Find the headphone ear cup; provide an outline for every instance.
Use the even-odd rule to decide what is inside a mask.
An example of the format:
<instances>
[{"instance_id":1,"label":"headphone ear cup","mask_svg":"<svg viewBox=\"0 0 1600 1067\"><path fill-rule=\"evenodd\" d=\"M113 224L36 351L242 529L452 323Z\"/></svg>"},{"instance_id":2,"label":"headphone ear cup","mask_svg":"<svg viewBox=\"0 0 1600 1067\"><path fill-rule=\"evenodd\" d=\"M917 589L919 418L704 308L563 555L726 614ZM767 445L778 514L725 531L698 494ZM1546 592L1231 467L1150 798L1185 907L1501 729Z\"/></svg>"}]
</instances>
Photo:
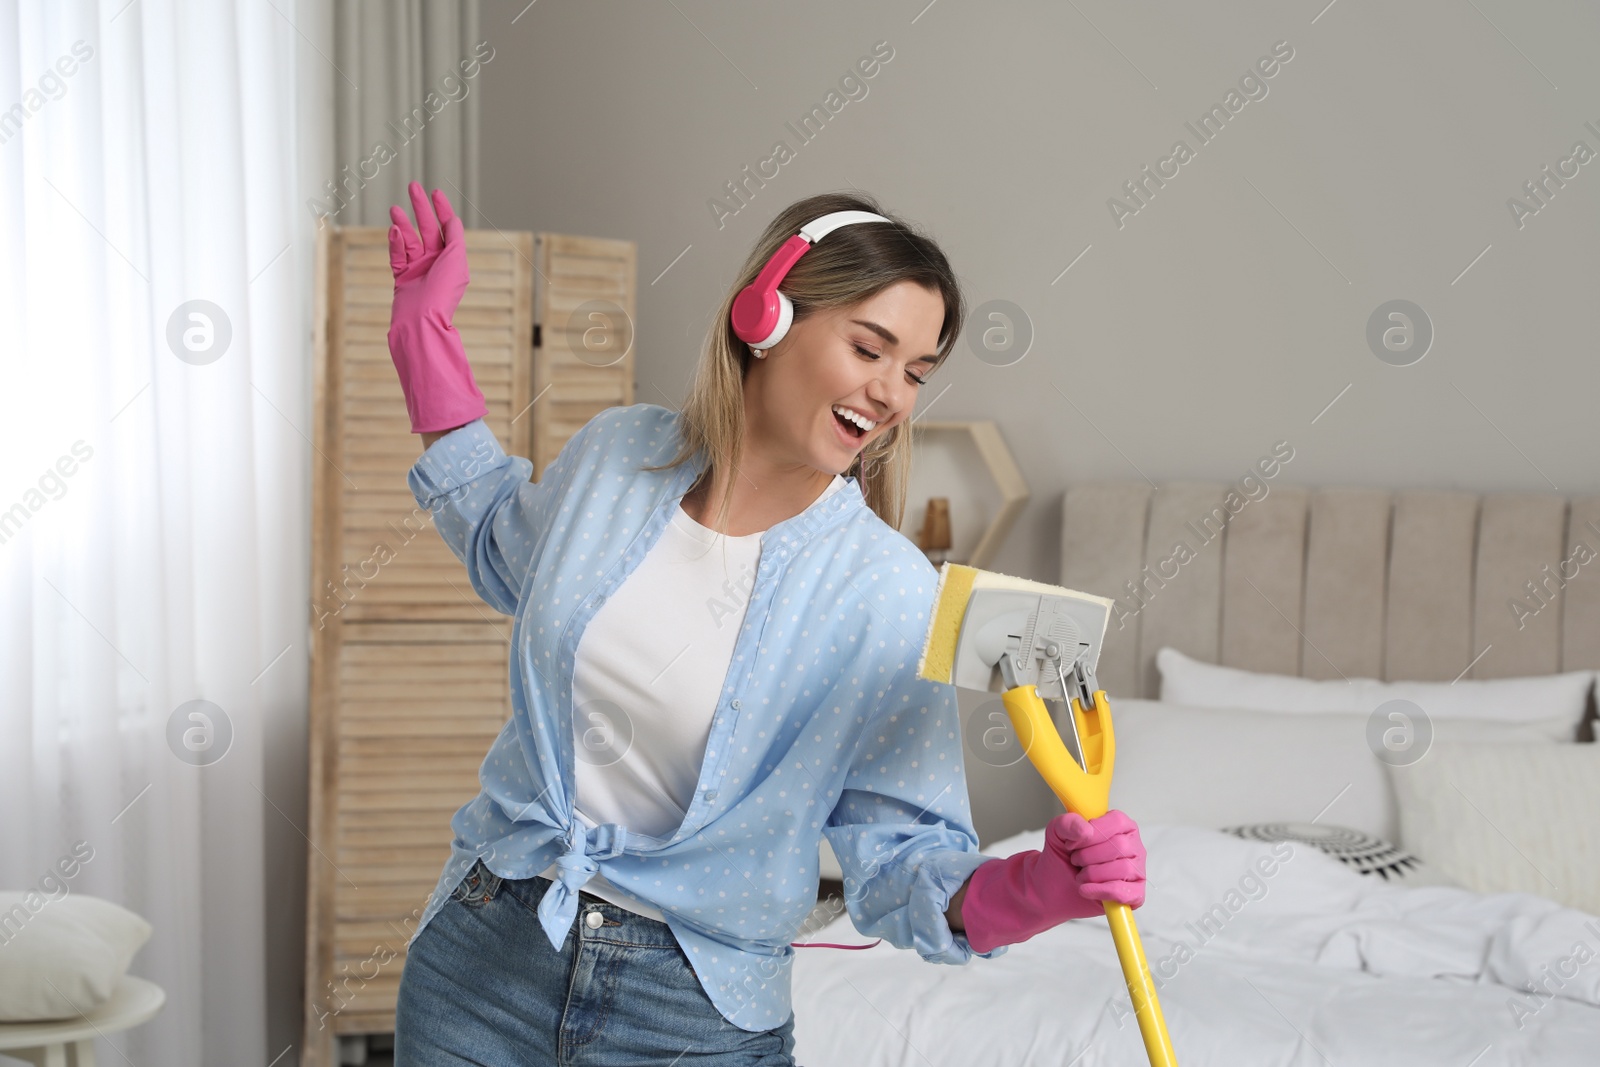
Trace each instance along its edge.
<instances>
[{"instance_id":1,"label":"headphone ear cup","mask_svg":"<svg viewBox=\"0 0 1600 1067\"><path fill-rule=\"evenodd\" d=\"M744 288L737 294L730 311L730 317L736 337L756 347L772 330L779 320L781 312L780 294L774 289L759 288L753 283Z\"/></svg>"},{"instance_id":2,"label":"headphone ear cup","mask_svg":"<svg viewBox=\"0 0 1600 1067\"><path fill-rule=\"evenodd\" d=\"M764 349L769 349L781 341L788 331L793 322L794 308L791 299L781 291L776 292L779 303L779 311L777 323L770 334L759 346Z\"/></svg>"},{"instance_id":3,"label":"headphone ear cup","mask_svg":"<svg viewBox=\"0 0 1600 1067\"><path fill-rule=\"evenodd\" d=\"M735 334L753 348L768 349L777 343L787 332L793 320L793 303L787 295L778 290L760 290L751 285L742 290L735 299L730 314Z\"/></svg>"}]
</instances>

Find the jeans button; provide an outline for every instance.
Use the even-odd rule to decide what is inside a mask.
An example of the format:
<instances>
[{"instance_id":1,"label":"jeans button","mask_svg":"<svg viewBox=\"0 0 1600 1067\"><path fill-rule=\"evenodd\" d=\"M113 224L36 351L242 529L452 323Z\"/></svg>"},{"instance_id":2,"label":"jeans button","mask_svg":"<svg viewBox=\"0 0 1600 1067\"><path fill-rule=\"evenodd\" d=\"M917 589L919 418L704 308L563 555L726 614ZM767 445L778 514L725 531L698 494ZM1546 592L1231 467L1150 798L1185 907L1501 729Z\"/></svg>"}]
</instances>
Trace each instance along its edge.
<instances>
[{"instance_id":1,"label":"jeans button","mask_svg":"<svg viewBox=\"0 0 1600 1067\"><path fill-rule=\"evenodd\" d=\"M597 929L602 925L603 919L602 914L596 910L590 910L585 917L585 924L591 929Z\"/></svg>"}]
</instances>

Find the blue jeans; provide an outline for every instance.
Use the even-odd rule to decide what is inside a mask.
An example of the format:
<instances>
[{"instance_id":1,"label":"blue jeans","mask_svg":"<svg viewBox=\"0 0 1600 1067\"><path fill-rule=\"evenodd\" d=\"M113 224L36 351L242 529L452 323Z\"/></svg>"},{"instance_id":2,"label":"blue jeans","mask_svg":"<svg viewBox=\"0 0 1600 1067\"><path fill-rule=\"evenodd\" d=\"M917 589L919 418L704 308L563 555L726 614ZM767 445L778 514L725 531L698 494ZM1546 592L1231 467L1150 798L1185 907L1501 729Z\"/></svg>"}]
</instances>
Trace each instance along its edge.
<instances>
[{"instance_id":1,"label":"blue jeans","mask_svg":"<svg viewBox=\"0 0 1600 1067\"><path fill-rule=\"evenodd\" d=\"M552 881L539 876L514 881L493 874L480 860L409 947L397 995L394 1067L550 1065L554 1067L629 1067L673 1064L679 1067L794 1067L793 1016L781 1027L763 1032L748 1032L725 1020L705 992L669 926L582 892L577 917L558 954L538 922L536 908ZM591 911L603 916L598 928L584 921Z\"/></svg>"}]
</instances>

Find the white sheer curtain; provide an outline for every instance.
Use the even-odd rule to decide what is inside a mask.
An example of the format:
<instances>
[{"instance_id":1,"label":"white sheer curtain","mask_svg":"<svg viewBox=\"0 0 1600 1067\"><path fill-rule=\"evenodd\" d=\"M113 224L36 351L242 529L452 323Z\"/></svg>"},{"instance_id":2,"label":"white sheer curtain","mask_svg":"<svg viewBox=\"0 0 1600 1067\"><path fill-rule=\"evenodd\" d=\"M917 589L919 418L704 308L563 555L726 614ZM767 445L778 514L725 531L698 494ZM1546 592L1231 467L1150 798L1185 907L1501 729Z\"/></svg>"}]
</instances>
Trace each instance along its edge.
<instances>
[{"instance_id":1,"label":"white sheer curtain","mask_svg":"<svg viewBox=\"0 0 1600 1067\"><path fill-rule=\"evenodd\" d=\"M70 891L107 898L142 914L155 928L131 969L166 988L166 1007L147 1025L99 1044L100 1063L268 1065L298 1041L303 934L309 490L313 451L309 359L312 229L307 194L330 175L332 94L331 11L309 0L0 0L0 526L0 889L31 888L80 840L94 851Z\"/></svg>"},{"instance_id":2,"label":"white sheer curtain","mask_svg":"<svg viewBox=\"0 0 1600 1067\"><path fill-rule=\"evenodd\" d=\"M479 119L483 71L495 61L495 44L482 34L477 0L336 0L332 60L342 75L334 80L334 148L338 174L328 176L340 186L342 204L334 218L341 225L389 226L389 205L410 206L406 184L414 179L447 191L467 228L490 225L479 213ZM379 168L364 165L379 141L396 151L397 159Z\"/></svg>"}]
</instances>

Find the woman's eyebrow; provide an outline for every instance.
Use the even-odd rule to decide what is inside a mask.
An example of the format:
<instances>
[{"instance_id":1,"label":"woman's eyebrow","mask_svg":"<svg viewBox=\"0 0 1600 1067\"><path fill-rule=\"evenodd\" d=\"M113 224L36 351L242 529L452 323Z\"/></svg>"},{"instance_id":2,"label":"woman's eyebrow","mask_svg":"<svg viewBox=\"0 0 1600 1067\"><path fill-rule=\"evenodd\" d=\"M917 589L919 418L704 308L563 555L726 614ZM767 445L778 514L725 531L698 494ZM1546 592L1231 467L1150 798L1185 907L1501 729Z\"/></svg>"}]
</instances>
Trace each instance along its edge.
<instances>
[{"instance_id":1,"label":"woman's eyebrow","mask_svg":"<svg viewBox=\"0 0 1600 1067\"><path fill-rule=\"evenodd\" d=\"M899 340L897 336L881 324L866 320L852 319L851 322L864 327L875 333L890 345L899 345ZM937 353L917 357L913 361L925 360L930 361L937 361L939 357Z\"/></svg>"}]
</instances>

